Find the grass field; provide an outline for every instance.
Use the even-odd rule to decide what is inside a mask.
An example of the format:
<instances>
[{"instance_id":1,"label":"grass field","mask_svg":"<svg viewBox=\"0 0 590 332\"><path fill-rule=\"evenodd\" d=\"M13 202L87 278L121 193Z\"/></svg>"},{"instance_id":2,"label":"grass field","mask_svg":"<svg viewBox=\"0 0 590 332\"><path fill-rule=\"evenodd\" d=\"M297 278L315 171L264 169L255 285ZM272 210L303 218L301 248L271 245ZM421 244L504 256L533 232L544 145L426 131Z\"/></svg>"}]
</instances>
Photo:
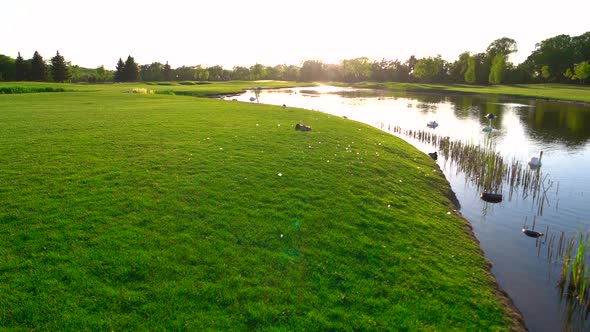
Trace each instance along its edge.
<instances>
[{"instance_id":1,"label":"grass field","mask_svg":"<svg viewBox=\"0 0 590 332\"><path fill-rule=\"evenodd\" d=\"M135 88L170 89L167 85L117 84L113 85L62 85L75 92L11 94L0 97L0 326L9 330L271 330L275 331L378 330L509 330L513 324L495 292L493 280L476 242L447 199L450 188L433 160L399 139L369 126L317 112L271 106L173 95L125 93ZM251 86L251 81L202 85L174 85L172 89L192 90L194 94L227 93ZM292 129L297 122L313 127L309 133ZM258 86L286 85L266 81Z\"/></svg>"},{"instance_id":2,"label":"grass field","mask_svg":"<svg viewBox=\"0 0 590 332\"><path fill-rule=\"evenodd\" d=\"M507 85L496 85L486 86L459 84L423 84L401 83L359 83L354 86L369 88L385 89L399 91L426 92L455 93L488 94L500 95L518 97L525 97L547 99L583 102L590 103L590 86L569 85L561 84L529 84Z\"/></svg>"}]
</instances>

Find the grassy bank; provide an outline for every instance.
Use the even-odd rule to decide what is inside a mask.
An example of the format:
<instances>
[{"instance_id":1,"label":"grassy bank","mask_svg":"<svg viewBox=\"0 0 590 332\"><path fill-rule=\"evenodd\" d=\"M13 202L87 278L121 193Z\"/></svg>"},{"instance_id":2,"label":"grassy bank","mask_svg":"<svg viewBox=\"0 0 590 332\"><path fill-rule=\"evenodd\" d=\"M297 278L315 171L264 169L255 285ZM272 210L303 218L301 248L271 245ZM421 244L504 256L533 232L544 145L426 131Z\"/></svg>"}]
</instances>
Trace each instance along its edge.
<instances>
[{"instance_id":1,"label":"grassy bank","mask_svg":"<svg viewBox=\"0 0 590 332\"><path fill-rule=\"evenodd\" d=\"M476 242L445 196L451 190L433 161L400 139L364 125L322 113L264 105L168 95L124 93L135 88L157 88L151 85L64 85L75 92L0 95L0 326L9 329L36 330L379 330L507 330L512 325L495 292L494 283ZM225 94L252 85L248 82L174 87ZM297 122L312 126L311 132L297 132L292 128Z\"/></svg>"},{"instance_id":2,"label":"grassy bank","mask_svg":"<svg viewBox=\"0 0 590 332\"><path fill-rule=\"evenodd\" d=\"M421 92L459 93L480 94L488 94L518 97L525 97L545 99L573 101L590 103L590 86L583 86L559 84L533 84L501 85L483 86L460 84L423 84L401 83L367 83L354 84L355 87L384 89L396 91Z\"/></svg>"}]
</instances>

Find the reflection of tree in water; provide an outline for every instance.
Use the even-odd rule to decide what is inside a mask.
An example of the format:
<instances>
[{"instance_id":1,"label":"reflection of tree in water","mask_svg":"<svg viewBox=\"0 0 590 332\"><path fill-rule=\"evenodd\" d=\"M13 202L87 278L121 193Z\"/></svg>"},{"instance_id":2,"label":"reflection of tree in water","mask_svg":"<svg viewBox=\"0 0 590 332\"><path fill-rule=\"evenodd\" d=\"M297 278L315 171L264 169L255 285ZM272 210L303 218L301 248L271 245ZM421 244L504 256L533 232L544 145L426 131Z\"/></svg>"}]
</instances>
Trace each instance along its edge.
<instances>
[{"instance_id":1,"label":"reflection of tree in water","mask_svg":"<svg viewBox=\"0 0 590 332\"><path fill-rule=\"evenodd\" d=\"M519 114L524 126L528 129L530 136L540 139L545 142L560 142L568 146L576 146L584 144L590 140L590 107L567 103L547 102L537 102L534 108L520 109Z\"/></svg>"},{"instance_id":2,"label":"reflection of tree in water","mask_svg":"<svg viewBox=\"0 0 590 332\"><path fill-rule=\"evenodd\" d=\"M435 111L438 109L438 105L435 103L427 103L421 102L416 105L416 107L417 109L422 111L425 112Z\"/></svg>"}]
</instances>

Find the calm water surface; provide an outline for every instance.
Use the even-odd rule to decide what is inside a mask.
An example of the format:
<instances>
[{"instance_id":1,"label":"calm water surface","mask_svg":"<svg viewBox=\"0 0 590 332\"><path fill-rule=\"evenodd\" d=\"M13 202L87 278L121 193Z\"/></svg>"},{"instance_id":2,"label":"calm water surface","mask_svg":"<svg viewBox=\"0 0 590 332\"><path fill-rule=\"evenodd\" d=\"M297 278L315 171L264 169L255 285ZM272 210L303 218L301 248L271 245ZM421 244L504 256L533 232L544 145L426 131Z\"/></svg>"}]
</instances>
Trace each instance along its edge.
<instances>
[{"instance_id":1,"label":"calm water surface","mask_svg":"<svg viewBox=\"0 0 590 332\"><path fill-rule=\"evenodd\" d=\"M258 95L261 103L307 108L363 122L392 133L395 125L405 129L426 130L461 141L482 144L491 141L506 160L516 159L526 164L529 156L544 150L541 170L546 179L547 198L540 213L539 206L533 198L516 191L509 200L507 189L503 189L504 201L498 204L486 203L479 198L479 190L462 174L457 172L453 164L440 157L438 162L461 203L461 212L470 222L486 256L493 264L492 271L501 287L506 290L524 316L528 328L532 331L590 330L590 320L567 301L561 299L557 283L560 264L548 262L548 245L526 236L521 231L525 220L530 228L535 219L535 229L545 232L549 226L549 235L564 232L571 237L581 232L586 235L590 230L590 174L588 166L590 162L590 106L523 99L510 99L495 97L417 95L321 86L322 87L264 90ZM434 152L433 147L400 135L424 152ZM482 127L490 124L484 115L492 112L498 117L490 123L494 129L489 133L483 132ZM249 91L235 98L246 103L255 94ZM435 130L425 126L430 121L436 121L439 125Z\"/></svg>"}]
</instances>

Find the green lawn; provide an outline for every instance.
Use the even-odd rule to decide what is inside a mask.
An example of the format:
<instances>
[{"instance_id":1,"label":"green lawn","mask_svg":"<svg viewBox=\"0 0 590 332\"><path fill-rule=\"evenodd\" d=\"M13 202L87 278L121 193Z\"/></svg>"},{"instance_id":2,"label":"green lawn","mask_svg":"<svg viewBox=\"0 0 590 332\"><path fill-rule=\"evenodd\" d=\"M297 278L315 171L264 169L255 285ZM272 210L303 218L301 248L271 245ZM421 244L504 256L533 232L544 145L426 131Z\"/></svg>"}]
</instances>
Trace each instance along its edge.
<instances>
[{"instance_id":1,"label":"green lawn","mask_svg":"<svg viewBox=\"0 0 590 332\"><path fill-rule=\"evenodd\" d=\"M446 196L450 189L442 174L431 159L402 140L366 125L318 112L264 105L169 95L124 93L136 87L171 89L163 85L117 84L113 85L62 85L73 92L12 94L0 97L0 326L9 330L264 330L282 331L371 330L509 330L513 325L496 292L486 263L464 220L455 213ZM172 89L186 89L201 93L227 93L251 86L252 82L187 86L175 85ZM296 122L312 126L312 132L294 131Z\"/></svg>"},{"instance_id":2,"label":"green lawn","mask_svg":"<svg viewBox=\"0 0 590 332\"><path fill-rule=\"evenodd\" d=\"M385 89L397 91L427 92L456 93L491 94L518 97L526 97L548 99L576 101L590 103L590 86L569 85L561 84L529 84L507 85L498 85L484 86L460 84L423 84L401 83L361 83L353 85L359 87Z\"/></svg>"}]
</instances>

